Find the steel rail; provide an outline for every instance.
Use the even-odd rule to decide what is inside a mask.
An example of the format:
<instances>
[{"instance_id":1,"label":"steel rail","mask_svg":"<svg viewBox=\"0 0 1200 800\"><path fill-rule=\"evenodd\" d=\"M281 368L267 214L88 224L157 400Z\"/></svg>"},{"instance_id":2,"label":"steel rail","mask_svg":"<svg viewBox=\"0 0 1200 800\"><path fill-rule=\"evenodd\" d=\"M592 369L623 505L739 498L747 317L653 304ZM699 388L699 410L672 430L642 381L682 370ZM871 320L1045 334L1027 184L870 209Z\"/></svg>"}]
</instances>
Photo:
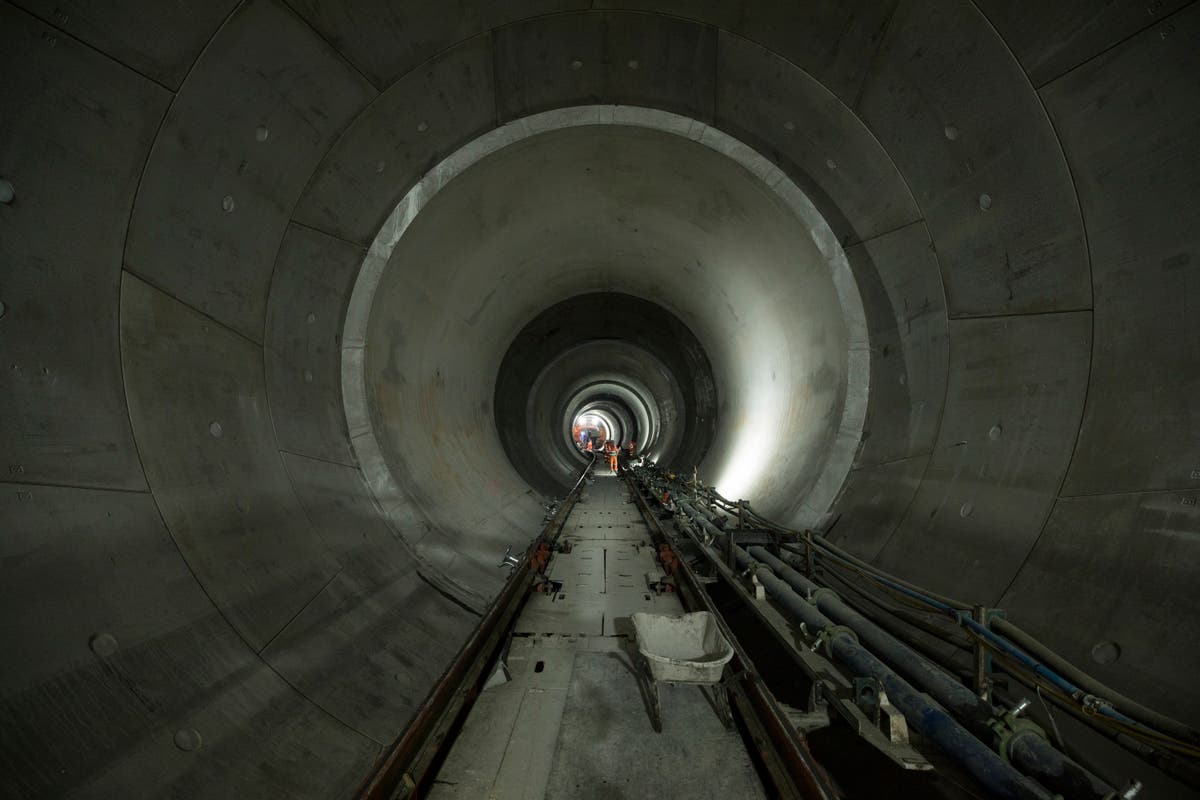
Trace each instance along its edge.
<instances>
[{"instance_id":1,"label":"steel rail","mask_svg":"<svg viewBox=\"0 0 1200 800\"><path fill-rule=\"evenodd\" d=\"M515 568L504 586L486 610L481 620L415 714L406 728L379 758L355 794L356 800L392 800L410 796L421 786L430 766L450 743L447 735L452 725L467 712L481 689L485 668L494 660L510 627L511 622L525 601L533 584L531 558L539 544L552 544L577 500L584 482L594 463L593 459Z\"/></svg>"},{"instance_id":2,"label":"steel rail","mask_svg":"<svg viewBox=\"0 0 1200 800\"><path fill-rule=\"evenodd\" d=\"M709 610L734 649L734 656L728 667L733 678L729 680L735 704L746 723L781 797L803 797L807 800L832 800L840 796L823 769L811 754L805 741L788 720L786 714L759 674L689 565L681 559L677 568L680 594L689 610ZM625 469L621 474L656 543L670 545L671 541L636 483Z\"/></svg>"}]
</instances>

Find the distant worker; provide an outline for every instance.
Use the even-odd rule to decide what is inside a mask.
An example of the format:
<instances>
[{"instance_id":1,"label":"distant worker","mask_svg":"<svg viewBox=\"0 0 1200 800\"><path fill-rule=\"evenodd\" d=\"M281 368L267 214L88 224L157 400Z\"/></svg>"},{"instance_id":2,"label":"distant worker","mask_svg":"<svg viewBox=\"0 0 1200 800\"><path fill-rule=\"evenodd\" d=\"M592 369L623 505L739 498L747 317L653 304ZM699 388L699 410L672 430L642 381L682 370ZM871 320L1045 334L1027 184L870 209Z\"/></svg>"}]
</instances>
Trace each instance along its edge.
<instances>
[{"instance_id":1,"label":"distant worker","mask_svg":"<svg viewBox=\"0 0 1200 800\"><path fill-rule=\"evenodd\" d=\"M631 461L635 456L636 452L636 441L630 440L627 447L628 456Z\"/></svg>"},{"instance_id":2,"label":"distant worker","mask_svg":"<svg viewBox=\"0 0 1200 800\"><path fill-rule=\"evenodd\" d=\"M610 471L615 475L618 471L617 459L618 460L619 447L615 441L610 440L605 443L605 452L609 458Z\"/></svg>"},{"instance_id":3,"label":"distant worker","mask_svg":"<svg viewBox=\"0 0 1200 800\"><path fill-rule=\"evenodd\" d=\"M592 453L594 449L593 442L592 438L588 438L586 445L586 452Z\"/></svg>"}]
</instances>

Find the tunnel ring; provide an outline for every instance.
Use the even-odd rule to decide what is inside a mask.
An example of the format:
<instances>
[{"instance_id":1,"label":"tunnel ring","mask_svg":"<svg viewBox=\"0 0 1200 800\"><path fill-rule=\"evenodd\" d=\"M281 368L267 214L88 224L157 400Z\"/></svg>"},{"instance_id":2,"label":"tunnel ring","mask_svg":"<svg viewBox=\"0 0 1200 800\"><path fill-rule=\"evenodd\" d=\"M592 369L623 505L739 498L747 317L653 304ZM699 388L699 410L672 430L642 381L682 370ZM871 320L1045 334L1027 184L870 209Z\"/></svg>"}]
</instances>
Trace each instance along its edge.
<instances>
[{"instance_id":1,"label":"tunnel ring","mask_svg":"<svg viewBox=\"0 0 1200 800\"><path fill-rule=\"evenodd\" d=\"M826 263L840 305L848 337L847 386L835 439L816 483L797 512L794 525L816 525L838 495L848 475L860 442L867 410L870 367L866 316L859 290L840 242L817 207L779 167L742 141L704 122L671 112L639 106L589 105L548 110L508 122L470 141L432 168L408 191L385 220L361 262L346 311L341 350L341 383L347 424L353 450L374 500L385 519L392 523L410 516L410 501L393 476L375 434L368 403L364 350L374 298L391 256L402 236L423 208L457 176L486 157L514 143L542 133L576 127L609 125L652 129L689 139L729 158L760 180L805 227Z\"/></svg>"}]
</instances>

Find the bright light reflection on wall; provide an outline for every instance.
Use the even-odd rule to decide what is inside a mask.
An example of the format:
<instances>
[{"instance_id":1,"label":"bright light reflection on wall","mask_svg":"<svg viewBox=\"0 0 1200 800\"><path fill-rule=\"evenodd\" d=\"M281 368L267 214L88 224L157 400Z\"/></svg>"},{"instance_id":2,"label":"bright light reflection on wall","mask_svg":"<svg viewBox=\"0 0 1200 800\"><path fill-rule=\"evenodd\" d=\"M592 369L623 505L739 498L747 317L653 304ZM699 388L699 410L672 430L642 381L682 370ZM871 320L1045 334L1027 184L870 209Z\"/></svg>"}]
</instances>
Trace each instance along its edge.
<instances>
[{"instance_id":1,"label":"bright light reflection on wall","mask_svg":"<svg viewBox=\"0 0 1200 800\"><path fill-rule=\"evenodd\" d=\"M742 393L743 403L738 412L736 425L731 434L733 449L718 469L713 484L720 493L730 499L753 499L747 496L759 484L768 466L787 443L779 441L779 431L788 429L785 418L789 403L784 386L790 386L790 381L773 381L769 368L751 376L746 384L751 390Z\"/></svg>"}]
</instances>

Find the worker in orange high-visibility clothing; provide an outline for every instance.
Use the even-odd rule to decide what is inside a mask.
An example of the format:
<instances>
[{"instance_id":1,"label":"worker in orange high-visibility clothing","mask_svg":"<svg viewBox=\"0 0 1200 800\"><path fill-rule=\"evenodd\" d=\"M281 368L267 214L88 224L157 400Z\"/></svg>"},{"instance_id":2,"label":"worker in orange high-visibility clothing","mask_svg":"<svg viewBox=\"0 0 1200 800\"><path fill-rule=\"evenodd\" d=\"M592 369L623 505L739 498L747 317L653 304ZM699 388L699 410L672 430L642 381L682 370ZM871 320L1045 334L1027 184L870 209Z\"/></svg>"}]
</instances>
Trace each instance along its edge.
<instances>
[{"instance_id":1,"label":"worker in orange high-visibility clothing","mask_svg":"<svg viewBox=\"0 0 1200 800\"><path fill-rule=\"evenodd\" d=\"M586 452L591 453L593 452L593 442L591 438L588 438L586 445Z\"/></svg>"},{"instance_id":2,"label":"worker in orange high-visibility clothing","mask_svg":"<svg viewBox=\"0 0 1200 800\"><path fill-rule=\"evenodd\" d=\"M615 441L610 440L605 443L605 452L608 456L611 473L616 474L618 471L617 460L619 451L619 447Z\"/></svg>"}]
</instances>

